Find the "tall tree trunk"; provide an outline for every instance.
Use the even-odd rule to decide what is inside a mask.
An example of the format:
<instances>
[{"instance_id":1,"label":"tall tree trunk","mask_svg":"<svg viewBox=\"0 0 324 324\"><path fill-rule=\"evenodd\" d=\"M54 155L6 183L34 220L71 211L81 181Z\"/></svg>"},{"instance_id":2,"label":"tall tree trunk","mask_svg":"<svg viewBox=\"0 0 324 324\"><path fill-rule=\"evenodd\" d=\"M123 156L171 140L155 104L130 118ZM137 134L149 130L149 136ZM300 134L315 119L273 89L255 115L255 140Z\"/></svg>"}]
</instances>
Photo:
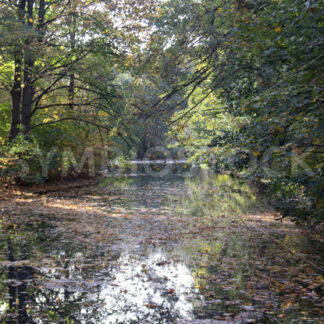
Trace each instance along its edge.
<instances>
[{"instance_id":1,"label":"tall tree trunk","mask_svg":"<svg viewBox=\"0 0 324 324\"><path fill-rule=\"evenodd\" d=\"M17 46L17 50L15 51L14 60L14 77L13 86L11 92L12 103L11 112L10 142L18 135L20 122L21 106L22 89L21 85L22 79L22 48L19 46ZM20 0L18 7L18 19L21 24L24 24L24 18L25 12L26 0Z\"/></svg>"},{"instance_id":2,"label":"tall tree trunk","mask_svg":"<svg viewBox=\"0 0 324 324\"><path fill-rule=\"evenodd\" d=\"M35 60L32 47L32 43L33 41L32 36L28 36L25 45L25 49L24 64L25 62L24 71L24 85L22 103L22 122L24 134L29 134L31 127L30 123L31 121L32 102L34 94L34 87L32 78L33 76L33 71ZM28 25L31 30L33 27L33 14L34 0L28 0L27 4L28 16Z\"/></svg>"},{"instance_id":3,"label":"tall tree trunk","mask_svg":"<svg viewBox=\"0 0 324 324\"><path fill-rule=\"evenodd\" d=\"M25 135L30 133L31 128L32 108L33 100L35 92L34 82L33 77L34 76L33 71L36 59L36 53L35 48L36 44L35 39L32 35L28 37L25 43L24 70L24 86L22 102L22 122L24 133ZM36 30L38 34L37 39L39 45L43 42L45 24L46 2L45 0L39 0L38 17L38 23L36 27ZM28 26L32 31L34 24L33 14L34 4L34 0L28 0L27 4L28 14Z\"/></svg>"}]
</instances>

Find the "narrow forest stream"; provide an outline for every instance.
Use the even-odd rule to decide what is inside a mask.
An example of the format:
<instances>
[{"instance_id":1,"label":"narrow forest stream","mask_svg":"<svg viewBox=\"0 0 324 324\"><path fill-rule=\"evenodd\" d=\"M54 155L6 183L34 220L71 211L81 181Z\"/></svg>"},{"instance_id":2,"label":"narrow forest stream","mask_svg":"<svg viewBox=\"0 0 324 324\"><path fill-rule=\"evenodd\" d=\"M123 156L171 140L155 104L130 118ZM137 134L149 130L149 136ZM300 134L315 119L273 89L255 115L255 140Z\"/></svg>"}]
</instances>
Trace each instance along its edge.
<instances>
[{"instance_id":1,"label":"narrow forest stream","mask_svg":"<svg viewBox=\"0 0 324 324\"><path fill-rule=\"evenodd\" d=\"M319 268L323 261L322 238L288 222L276 220L269 203L246 182L223 175L215 175L201 170L194 178L174 176L156 178L143 174L132 174L101 178L95 185L44 194L17 193L14 201L1 201L1 233L0 254L1 296L0 305L1 323L319 323L324 320L323 305L323 275Z\"/></svg>"}]
</instances>

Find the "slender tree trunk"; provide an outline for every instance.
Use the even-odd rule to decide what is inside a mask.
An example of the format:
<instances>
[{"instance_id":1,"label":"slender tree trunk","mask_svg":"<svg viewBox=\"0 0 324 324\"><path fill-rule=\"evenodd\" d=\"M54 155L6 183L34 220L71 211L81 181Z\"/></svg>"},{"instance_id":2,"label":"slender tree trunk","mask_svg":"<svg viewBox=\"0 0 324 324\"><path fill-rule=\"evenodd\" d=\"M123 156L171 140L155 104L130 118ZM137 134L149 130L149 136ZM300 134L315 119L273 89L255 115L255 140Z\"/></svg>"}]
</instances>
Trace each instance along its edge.
<instances>
[{"instance_id":1,"label":"slender tree trunk","mask_svg":"<svg viewBox=\"0 0 324 324\"><path fill-rule=\"evenodd\" d=\"M32 70L34 66L34 61L31 54L27 53L25 57L24 81L24 85L22 107L22 123L24 131L24 134L29 134L29 133L31 129L31 125L30 124L31 120L32 102L34 94L34 87L32 83Z\"/></svg>"},{"instance_id":2,"label":"slender tree trunk","mask_svg":"<svg viewBox=\"0 0 324 324\"><path fill-rule=\"evenodd\" d=\"M17 53L15 58L14 69L14 78L13 87L11 91L12 104L11 111L11 118L10 137L10 141L11 141L18 135L19 131L20 120L21 100L22 91L21 84L21 77L22 79L21 70L22 64L21 53Z\"/></svg>"},{"instance_id":3,"label":"slender tree trunk","mask_svg":"<svg viewBox=\"0 0 324 324\"><path fill-rule=\"evenodd\" d=\"M35 60L32 47L32 40L33 42L32 36L27 38L25 45L25 49L24 64L25 62L24 71L24 85L22 103L22 120L23 130L25 135L30 133L31 127L30 123L31 121L32 102L34 94L34 87L32 78L33 76L33 71ZM34 0L28 0L27 4L28 14L28 25L31 30L33 27L33 14Z\"/></svg>"},{"instance_id":4,"label":"slender tree trunk","mask_svg":"<svg viewBox=\"0 0 324 324\"><path fill-rule=\"evenodd\" d=\"M73 10L70 13L69 25L70 29L70 45L71 53L73 53L75 48L76 42L75 27L76 29L76 6L74 1L71 1L69 7L70 5L70 10ZM75 75L73 71L71 71L70 74L69 86L68 91L68 99L70 104L70 108L73 109L74 107L74 103L75 83Z\"/></svg>"},{"instance_id":5,"label":"slender tree trunk","mask_svg":"<svg viewBox=\"0 0 324 324\"><path fill-rule=\"evenodd\" d=\"M12 101L11 114L10 140L12 141L19 133L19 127L21 120L21 111L22 89L21 85L22 79L22 48L18 48L15 53L14 72L14 77L13 86L11 92ZM20 0L18 7L18 19L22 25L24 23L24 17L25 13L26 0Z\"/></svg>"},{"instance_id":6,"label":"slender tree trunk","mask_svg":"<svg viewBox=\"0 0 324 324\"><path fill-rule=\"evenodd\" d=\"M39 4L38 19L38 24L37 28L38 34L38 42L41 43L43 42L44 34L45 15L46 9L45 10L46 1L44 0L40 0Z\"/></svg>"}]
</instances>

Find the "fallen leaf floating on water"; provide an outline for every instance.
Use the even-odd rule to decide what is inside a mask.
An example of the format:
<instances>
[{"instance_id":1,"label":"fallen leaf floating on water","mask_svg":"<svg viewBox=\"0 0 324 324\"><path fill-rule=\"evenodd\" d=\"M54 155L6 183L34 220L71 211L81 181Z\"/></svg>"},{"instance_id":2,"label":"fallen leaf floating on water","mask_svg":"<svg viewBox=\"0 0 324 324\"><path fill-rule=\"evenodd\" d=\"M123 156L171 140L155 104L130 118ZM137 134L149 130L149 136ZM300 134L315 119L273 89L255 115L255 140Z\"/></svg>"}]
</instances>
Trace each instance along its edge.
<instances>
[{"instance_id":1,"label":"fallen leaf floating on water","mask_svg":"<svg viewBox=\"0 0 324 324\"><path fill-rule=\"evenodd\" d=\"M145 304L144 306L150 309L157 309L155 308L160 307L156 304Z\"/></svg>"}]
</instances>

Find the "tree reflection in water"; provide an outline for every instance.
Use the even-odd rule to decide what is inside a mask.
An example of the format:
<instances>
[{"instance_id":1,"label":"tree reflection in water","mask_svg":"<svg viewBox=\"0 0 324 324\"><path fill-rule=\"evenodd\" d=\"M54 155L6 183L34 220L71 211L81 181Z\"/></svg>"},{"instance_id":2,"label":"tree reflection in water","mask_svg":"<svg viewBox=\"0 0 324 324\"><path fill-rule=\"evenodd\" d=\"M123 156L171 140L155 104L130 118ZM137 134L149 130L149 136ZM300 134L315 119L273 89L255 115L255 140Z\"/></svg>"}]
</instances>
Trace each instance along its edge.
<instances>
[{"instance_id":1,"label":"tree reflection in water","mask_svg":"<svg viewBox=\"0 0 324 324\"><path fill-rule=\"evenodd\" d=\"M312 238L307 238L292 225L273 222L266 201L257 196L247 183L222 175L215 176L205 172L192 179L182 179L178 177L155 179L145 176L120 177L116 179L103 180L98 186L47 196L49 212L40 215L34 208L32 213L21 215L2 213L0 251L1 265L1 321L7 323L158 323L183 322L202 319L212 319L239 322L251 320L262 322L275 322L283 313L289 321L297 320L309 313L309 319L319 318L320 298L313 292L308 293L300 283L313 277L312 286L320 292L320 283L314 282L320 276L306 264L297 265L299 261L287 253L283 247L293 248L318 263L322 262L320 247ZM85 208L87 217L81 220L81 213ZM283 243L279 245L270 239L268 235ZM73 202L73 212L68 211Z\"/></svg>"}]
</instances>

